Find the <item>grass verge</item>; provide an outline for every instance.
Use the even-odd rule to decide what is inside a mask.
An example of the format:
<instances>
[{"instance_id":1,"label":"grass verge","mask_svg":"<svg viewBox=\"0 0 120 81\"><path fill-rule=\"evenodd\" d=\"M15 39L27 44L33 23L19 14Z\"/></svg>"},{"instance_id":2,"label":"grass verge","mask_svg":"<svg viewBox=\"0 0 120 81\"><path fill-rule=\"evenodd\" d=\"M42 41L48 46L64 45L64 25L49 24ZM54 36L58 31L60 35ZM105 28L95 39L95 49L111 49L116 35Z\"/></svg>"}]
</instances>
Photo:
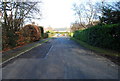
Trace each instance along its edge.
<instances>
[{"instance_id":1,"label":"grass verge","mask_svg":"<svg viewBox=\"0 0 120 81\"><path fill-rule=\"evenodd\" d=\"M100 55L104 56L108 58L112 61L119 65L120 65L120 63L118 59L120 58L120 53L115 51L101 48L93 46L90 45L80 40L76 39L72 37L71 40L73 40L80 44L80 45L84 47L97 53Z\"/></svg>"}]
</instances>

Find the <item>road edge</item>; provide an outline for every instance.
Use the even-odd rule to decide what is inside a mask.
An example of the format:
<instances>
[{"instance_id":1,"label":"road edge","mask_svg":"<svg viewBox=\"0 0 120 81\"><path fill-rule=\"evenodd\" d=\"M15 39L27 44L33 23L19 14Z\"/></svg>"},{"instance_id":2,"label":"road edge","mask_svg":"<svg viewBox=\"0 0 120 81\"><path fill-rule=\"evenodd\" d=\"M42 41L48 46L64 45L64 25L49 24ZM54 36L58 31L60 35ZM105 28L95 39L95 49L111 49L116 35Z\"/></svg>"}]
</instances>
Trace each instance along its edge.
<instances>
[{"instance_id":1,"label":"road edge","mask_svg":"<svg viewBox=\"0 0 120 81\"><path fill-rule=\"evenodd\" d=\"M32 47L27 49L28 50L23 51L20 53L4 61L1 62L3 63L0 63L0 66L16 58L20 56L21 55L22 55L27 52L33 49L34 48L39 46L46 42L47 42L51 39L53 38L48 38L50 39L44 40L40 43L39 43Z\"/></svg>"},{"instance_id":2,"label":"road edge","mask_svg":"<svg viewBox=\"0 0 120 81\"><path fill-rule=\"evenodd\" d=\"M118 65L118 66L120 66L119 60L120 56L116 56L114 55L115 58L111 58L113 56L109 54L110 52L107 51L107 50L98 47L95 47L88 44L84 42L74 38L74 37L70 38L72 40L80 44L82 46L85 48L89 50L91 50L95 52L99 55L102 56L110 60L111 61ZM87 46L84 45L84 43L86 44ZM83 44L80 43L83 42ZM101 50L103 51L101 52ZM117 54L119 54L118 52ZM105 53L103 54L103 53ZM90 48L91 47L91 48ZM93 47L93 48L92 48ZM112 53L112 52L111 52Z\"/></svg>"}]
</instances>

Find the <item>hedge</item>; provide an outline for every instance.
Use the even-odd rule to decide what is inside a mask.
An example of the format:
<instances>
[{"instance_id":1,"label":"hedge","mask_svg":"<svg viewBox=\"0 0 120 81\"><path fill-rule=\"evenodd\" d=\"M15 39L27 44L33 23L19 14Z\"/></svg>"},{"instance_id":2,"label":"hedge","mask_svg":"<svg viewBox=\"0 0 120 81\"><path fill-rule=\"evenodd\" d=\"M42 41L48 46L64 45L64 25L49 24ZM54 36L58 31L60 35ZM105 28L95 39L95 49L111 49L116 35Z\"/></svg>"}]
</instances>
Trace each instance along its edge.
<instances>
[{"instance_id":1,"label":"hedge","mask_svg":"<svg viewBox=\"0 0 120 81\"><path fill-rule=\"evenodd\" d=\"M75 30L73 37L80 40L85 42L91 45L99 47L111 49L119 51L120 47L120 24L114 24L110 25L97 25L90 28L88 28L84 30L80 31L82 30L76 31Z\"/></svg>"},{"instance_id":2,"label":"hedge","mask_svg":"<svg viewBox=\"0 0 120 81\"><path fill-rule=\"evenodd\" d=\"M41 31L41 35L43 39L44 37L44 28L41 26L39 26L39 27Z\"/></svg>"}]
</instances>

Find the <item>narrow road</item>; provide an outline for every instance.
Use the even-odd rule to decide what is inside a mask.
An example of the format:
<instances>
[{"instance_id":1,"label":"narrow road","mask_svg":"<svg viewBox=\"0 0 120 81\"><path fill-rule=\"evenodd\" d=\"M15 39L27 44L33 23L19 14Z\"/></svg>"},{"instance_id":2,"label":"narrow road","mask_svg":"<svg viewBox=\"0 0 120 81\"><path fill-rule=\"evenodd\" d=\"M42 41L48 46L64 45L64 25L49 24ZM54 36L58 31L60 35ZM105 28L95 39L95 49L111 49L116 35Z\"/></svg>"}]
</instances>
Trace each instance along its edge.
<instances>
[{"instance_id":1,"label":"narrow road","mask_svg":"<svg viewBox=\"0 0 120 81\"><path fill-rule=\"evenodd\" d=\"M3 75L3 79L117 79L118 77L118 69L117 65L116 65L107 59L101 56L99 56L93 52L82 47L73 41L66 37L63 37L59 38L51 39L49 42L45 43L42 45L35 48L21 56L9 64L2 68Z\"/></svg>"}]
</instances>

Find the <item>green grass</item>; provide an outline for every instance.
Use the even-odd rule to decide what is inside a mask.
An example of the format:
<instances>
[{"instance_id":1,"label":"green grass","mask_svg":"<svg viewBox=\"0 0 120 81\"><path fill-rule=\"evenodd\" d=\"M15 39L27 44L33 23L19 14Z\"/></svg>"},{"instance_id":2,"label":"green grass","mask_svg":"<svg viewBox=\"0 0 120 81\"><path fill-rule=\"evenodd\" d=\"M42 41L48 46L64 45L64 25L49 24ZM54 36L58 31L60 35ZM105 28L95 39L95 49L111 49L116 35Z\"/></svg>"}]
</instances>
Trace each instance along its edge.
<instances>
[{"instance_id":1,"label":"green grass","mask_svg":"<svg viewBox=\"0 0 120 81\"><path fill-rule=\"evenodd\" d=\"M30 50L40 45L41 44L46 42L50 40L51 39L53 38L48 38L48 39L41 42L33 45L34 46L24 48L23 50L18 51L15 53L10 54L3 57L2 58L2 62L3 62L15 56L16 56L21 53L27 51L25 50Z\"/></svg>"},{"instance_id":2,"label":"green grass","mask_svg":"<svg viewBox=\"0 0 120 81\"><path fill-rule=\"evenodd\" d=\"M80 40L76 39L72 37L71 39L75 41L81 45L82 46L86 48L94 51L100 54L105 55L116 57L120 57L120 53L115 51L101 48L93 46L90 45Z\"/></svg>"}]
</instances>

